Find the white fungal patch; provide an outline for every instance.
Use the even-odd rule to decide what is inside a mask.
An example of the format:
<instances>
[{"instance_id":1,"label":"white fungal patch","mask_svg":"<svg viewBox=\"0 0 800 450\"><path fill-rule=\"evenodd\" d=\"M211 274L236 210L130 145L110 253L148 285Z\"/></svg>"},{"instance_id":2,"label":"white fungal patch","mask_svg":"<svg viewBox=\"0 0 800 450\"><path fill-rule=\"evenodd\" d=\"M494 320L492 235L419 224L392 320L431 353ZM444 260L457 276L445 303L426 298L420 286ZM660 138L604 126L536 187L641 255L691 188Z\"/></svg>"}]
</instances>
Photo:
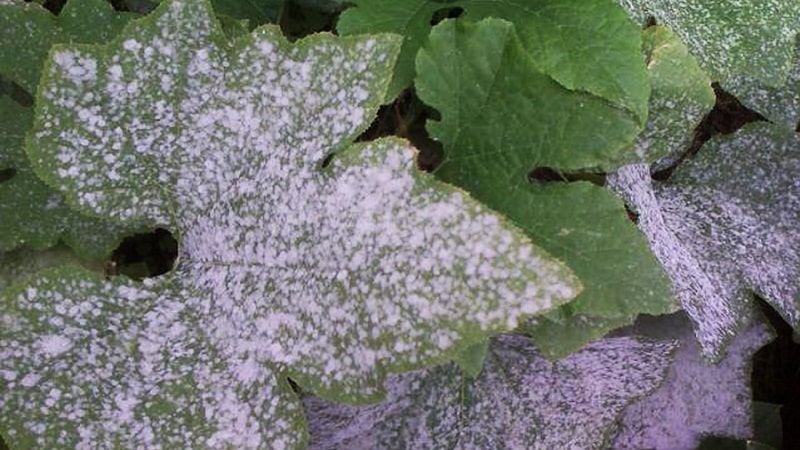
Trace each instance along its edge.
<instances>
[{"instance_id":1,"label":"white fungal patch","mask_svg":"<svg viewBox=\"0 0 800 450\"><path fill-rule=\"evenodd\" d=\"M573 298L580 283L560 264L538 250L524 236L461 192L416 171L413 149L395 139L354 146L350 143L365 129L382 99L400 43L390 35L341 39L319 34L291 46L275 28L262 28L230 49L204 1L167 1L107 49L68 50L70 57L95 60L96 79L72 76L69 63L49 65L38 111L42 119L33 139L50 176L59 179L67 195L98 214L170 225L181 234L179 264L171 275L136 285L117 280L113 284L71 272L40 280L17 304L21 314L55 315L66 327L55 332L71 345L48 345L61 353L41 351L39 329L20 324L26 332L3 337L0 367L43 369L41 391L33 392L11 384L7 396L0 392L0 408L17 410L26 429L66 436L75 447L105 448L120 440L135 448L276 448L296 446L302 437L301 407L283 378L289 374L309 389L347 400L379 395L384 371L441 361L461 350L463 337L491 333L515 326L522 314L539 313ZM44 425L35 413L54 388L64 391ZM336 152L330 167L322 169L322 160Z\"/></svg>"},{"instance_id":2,"label":"white fungal patch","mask_svg":"<svg viewBox=\"0 0 800 450\"><path fill-rule=\"evenodd\" d=\"M387 399L379 404L356 407L327 402L312 396L303 399L309 421L312 449L340 449L357 450L399 448L441 449L464 448L514 448L537 449L572 448L593 449L608 448L606 440L628 404L656 388L666 374L674 344L668 340L643 342L630 338L609 338L590 344L583 350L559 362L548 361L535 349L526 337L503 335L492 342L480 376L471 381L452 364L394 376L387 381Z\"/></svg>"},{"instance_id":3,"label":"white fungal patch","mask_svg":"<svg viewBox=\"0 0 800 450\"><path fill-rule=\"evenodd\" d=\"M705 356L719 358L728 342L750 319L753 291L767 300L795 327L800 326L800 311L797 301L800 296L800 242L797 231L800 226L800 183L796 177L800 164L800 142L791 130L764 124L755 124L742 129L733 138L715 140L707 144L696 159L683 165L667 184L652 186L647 165L624 166L608 181L612 187L623 195L639 215L639 226L648 238L654 253L668 271L683 306L695 324L698 338Z\"/></svg>"}]
</instances>

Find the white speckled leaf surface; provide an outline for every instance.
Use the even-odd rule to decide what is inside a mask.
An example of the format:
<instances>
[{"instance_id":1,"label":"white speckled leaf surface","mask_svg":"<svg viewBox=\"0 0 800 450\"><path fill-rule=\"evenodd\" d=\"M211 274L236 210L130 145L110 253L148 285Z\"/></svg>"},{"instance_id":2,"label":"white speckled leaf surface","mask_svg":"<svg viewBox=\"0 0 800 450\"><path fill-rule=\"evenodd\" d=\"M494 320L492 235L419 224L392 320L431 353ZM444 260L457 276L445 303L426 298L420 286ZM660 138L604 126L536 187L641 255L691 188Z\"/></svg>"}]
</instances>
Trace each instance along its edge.
<instances>
[{"instance_id":1,"label":"white speckled leaf surface","mask_svg":"<svg viewBox=\"0 0 800 450\"><path fill-rule=\"evenodd\" d=\"M333 404L311 396L304 397L311 436L311 450L418 449L555 449L570 448L593 449L607 448L607 440L623 410L629 403L655 389L662 380L669 365L674 344L670 340L642 341L626 337L599 340L559 362L552 362L543 357L526 337L518 335L502 335L492 342L482 372L473 380L465 377L454 364L445 365L389 377L387 400L379 404L359 407Z\"/></svg>"},{"instance_id":2,"label":"white speckled leaf surface","mask_svg":"<svg viewBox=\"0 0 800 450\"><path fill-rule=\"evenodd\" d=\"M734 2L697 0L616 0L637 22L642 23L650 16L654 17L657 23L673 30L686 44L713 81L721 82L724 86L726 82L742 74L771 86L782 86L790 70L795 38L800 30L800 11L795 0L739 0Z\"/></svg>"},{"instance_id":3,"label":"white speckled leaf surface","mask_svg":"<svg viewBox=\"0 0 800 450\"><path fill-rule=\"evenodd\" d=\"M753 291L765 298L796 330L800 322L800 181L797 177L800 167L800 141L794 131L775 125L759 123L749 125L731 136L714 139L706 144L697 157L681 166L667 183L652 182L647 165L624 166L610 179L610 183L639 214L639 226L647 236L653 251L668 272L684 308L694 322L698 339L705 354L713 359L721 357L727 343L750 321Z\"/></svg>"},{"instance_id":4,"label":"white speckled leaf surface","mask_svg":"<svg viewBox=\"0 0 800 450\"><path fill-rule=\"evenodd\" d=\"M680 347L664 381L656 391L627 407L617 434L614 438L612 448L622 450L636 450L644 448L659 450L689 450L697 448L703 436L711 435L743 439L753 438L750 383L753 354L773 337L767 324L754 322L749 324L732 342L725 357L713 366L704 358L692 331L691 323L683 313L674 315L659 317L641 317L634 327L635 333L659 339L670 337L680 339Z\"/></svg>"},{"instance_id":5,"label":"white speckled leaf surface","mask_svg":"<svg viewBox=\"0 0 800 450\"><path fill-rule=\"evenodd\" d=\"M536 248L520 232L461 192L415 170L413 149L395 139L350 145L369 123L388 84L400 39L386 34L341 39L321 33L291 45L269 26L230 45L216 25L207 1L164 1L157 11L131 26L109 46L56 47L45 70L29 152L39 174L83 209L123 221L142 220L172 229L180 239L179 257L173 272L139 285L123 280L108 281L72 267L53 271L6 297L0 334L0 410L15 412L0 419L10 438L42 447L131 447L290 448L304 444L303 414L284 377L331 399L357 401L380 398L384 373L445 361L489 335L515 326L521 316L548 310L575 296L581 286L566 268Z\"/></svg>"}]
</instances>

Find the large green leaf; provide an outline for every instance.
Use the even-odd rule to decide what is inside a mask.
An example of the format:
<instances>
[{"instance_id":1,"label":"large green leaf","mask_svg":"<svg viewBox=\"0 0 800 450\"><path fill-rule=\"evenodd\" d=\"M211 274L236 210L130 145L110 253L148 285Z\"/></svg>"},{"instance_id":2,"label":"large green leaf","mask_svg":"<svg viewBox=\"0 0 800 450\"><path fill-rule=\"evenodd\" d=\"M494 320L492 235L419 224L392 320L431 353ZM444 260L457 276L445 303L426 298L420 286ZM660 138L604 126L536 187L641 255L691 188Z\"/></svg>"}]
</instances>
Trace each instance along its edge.
<instances>
[{"instance_id":1,"label":"large green leaf","mask_svg":"<svg viewBox=\"0 0 800 450\"><path fill-rule=\"evenodd\" d=\"M525 65L533 63L538 70L569 90L584 91L600 97L629 112L638 123L643 124L646 118L649 89L641 55L639 29L625 15L624 11L612 3L602 0L585 0L578 2L566 0L455 0L446 2L431 0L410 0L401 2L390 0L355 0L356 7L343 11L336 29L343 35L374 32L394 32L405 37L389 93L392 98L403 89L410 86L415 74L414 62L417 52L425 43L430 32L432 19L436 11L462 7L464 11L459 20L474 22L489 17L503 18L514 23L522 47L520 51L529 55L530 59Z\"/></svg>"},{"instance_id":2,"label":"large green leaf","mask_svg":"<svg viewBox=\"0 0 800 450\"><path fill-rule=\"evenodd\" d=\"M725 85L730 79L744 75L772 86L779 86L783 84L791 68L794 39L800 29L800 11L795 0L742 0L735 2L696 0L617 0L637 21L644 22L648 16L654 17L657 23L673 30L686 44L712 79Z\"/></svg>"},{"instance_id":3,"label":"large green leaf","mask_svg":"<svg viewBox=\"0 0 800 450\"><path fill-rule=\"evenodd\" d=\"M675 345L670 341L640 341L627 337L608 338L591 344L581 351L559 362L550 362L542 356L525 336L503 335L492 342L483 370L475 379L467 378L452 364L395 376L388 380L388 396L384 403L365 406L349 406L330 403L310 396L303 399L308 414L312 449L372 450L404 448L413 449L502 449L506 448L543 449L608 449L608 440L627 405L658 387L665 375Z\"/></svg>"},{"instance_id":4,"label":"large green leaf","mask_svg":"<svg viewBox=\"0 0 800 450\"><path fill-rule=\"evenodd\" d=\"M217 25L207 1L169 0L106 46L58 46L45 70L29 151L40 175L83 209L129 221L143 220L170 228L181 241L175 271L140 284L117 278L111 281L71 267L49 272L6 298L0 331L0 410L14 412L0 418L13 440L42 439L42 447L82 446L255 448L301 446L304 440L302 412L284 377L327 398L357 401L379 398L385 373L445 361L492 334L515 327L521 316L554 308L576 294L580 285L567 269L535 247L519 231L462 192L414 169L414 150L397 138L352 146L353 140L366 129L383 97L400 44L396 36L382 35L341 39L322 33L290 45L275 27L261 28L231 45Z\"/></svg>"},{"instance_id":5,"label":"large green leaf","mask_svg":"<svg viewBox=\"0 0 800 450\"><path fill-rule=\"evenodd\" d=\"M419 97L441 113L441 122L428 122L429 133L444 144L445 161L435 174L440 178L462 187L487 204L504 213L527 232L536 243L567 263L582 280L585 290L576 300L549 317L540 316L527 329L547 356L563 356L611 329L631 322L639 312L658 314L671 311L674 303L667 280L640 233L627 218L621 202L613 193L587 182L530 184L527 172L538 166L573 169L608 165L633 140L639 129L626 113L589 94L567 90L537 69L517 38L512 23L497 19L486 19L478 23L447 21L434 28L429 41L418 55L416 87Z\"/></svg>"},{"instance_id":6,"label":"large green leaf","mask_svg":"<svg viewBox=\"0 0 800 450\"><path fill-rule=\"evenodd\" d=\"M55 247L42 251L34 251L28 248L23 247L10 251L0 251L0 292L16 284L20 284L36 277L38 271L49 267L53 267L70 263L77 264L78 262L74 254L64 247Z\"/></svg>"},{"instance_id":7,"label":"large green leaf","mask_svg":"<svg viewBox=\"0 0 800 450\"><path fill-rule=\"evenodd\" d=\"M796 175L800 169L800 140L794 131L776 125L760 123L749 125L732 136L714 139L706 145L695 159L682 165L667 183L653 182L647 165L624 166L611 179L611 185L620 192L639 214L639 226L649 239L653 251L669 273L684 308L692 319L704 354L712 358L719 358L728 342L747 325L752 307L752 290L764 298L797 330L800 325L800 240L796 231L800 228L800 184Z\"/></svg>"},{"instance_id":8,"label":"large green leaf","mask_svg":"<svg viewBox=\"0 0 800 450\"><path fill-rule=\"evenodd\" d=\"M692 325L683 313L670 316L658 317L641 317L631 330L636 334L658 339L680 338L680 348L676 353L665 380L656 391L632 404L626 410L611 448L622 450L636 450L644 448L660 450L697 449L702 437L711 435L749 439L754 437L750 384L753 356L756 351L772 339L772 334L768 325L758 321L749 323L733 341L726 356L716 364L709 364L692 333Z\"/></svg>"}]
</instances>

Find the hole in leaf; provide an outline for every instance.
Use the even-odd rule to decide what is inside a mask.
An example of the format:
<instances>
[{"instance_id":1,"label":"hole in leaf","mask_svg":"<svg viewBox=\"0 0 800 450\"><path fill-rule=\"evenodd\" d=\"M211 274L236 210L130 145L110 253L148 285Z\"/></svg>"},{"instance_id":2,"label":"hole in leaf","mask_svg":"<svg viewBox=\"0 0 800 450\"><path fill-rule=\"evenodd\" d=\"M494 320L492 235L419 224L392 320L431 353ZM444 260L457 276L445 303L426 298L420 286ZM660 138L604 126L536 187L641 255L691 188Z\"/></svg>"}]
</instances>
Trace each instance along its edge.
<instances>
[{"instance_id":1,"label":"hole in leaf","mask_svg":"<svg viewBox=\"0 0 800 450\"><path fill-rule=\"evenodd\" d=\"M650 28L648 27L656 26L657 24L656 18L651 15L646 18L646 19L644 23L643 28Z\"/></svg>"},{"instance_id":2,"label":"hole in leaf","mask_svg":"<svg viewBox=\"0 0 800 450\"><path fill-rule=\"evenodd\" d=\"M704 144L714 136L720 134L731 134L748 123L766 121L765 117L743 105L737 98L720 87L716 82L711 85L715 93L716 99L714 108L706 115L695 129L692 143L676 160L673 164L654 173L651 178L660 181L666 181L680 164L696 155Z\"/></svg>"},{"instance_id":3,"label":"hole in leaf","mask_svg":"<svg viewBox=\"0 0 800 450\"><path fill-rule=\"evenodd\" d=\"M580 181L586 181L599 186L605 186L607 174L599 172L566 172L547 166L541 166L533 169L528 173L528 180L533 184L560 183L568 183Z\"/></svg>"},{"instance_id":4,"label":"hole in leaf","mask_svg":"<svg viewBox=\"0 0 800 450\"><path fill-rule=\"evenodd\" d=\"M111 4L116 11L127 12L132 12L140 14L147 14L153 10L154 10L157 4L150 0L109 0Z\"/></svg>"},{"instance_id":5,"label":"hole in leaf","mask_svg":"<svg viewBox=\"0 0 800 450\"><path fill-rule=\"evenodd\" d=\"M459 17L464 13L464 9L460 7L447 7L436 10L432 15L430 21L430 25L434 26L444 20L449 19L455 19Z\"/></svg>"},{"instance_id":6,"label":"hole in leaf","mask_svg":"<svg viewBox=\"0 0 800 450\"><path fill-rule=\"evenodd\" d=\"M0 169L0 183L2 183L9 180L15 176L17 172L18 171L14 168L8 168L4 169Z\"/></svg>"},{"instance_id":7,"label":"hole in leaf","mask_svg":"<svg viewBox=\"0 0 800 450\"><path fill-rule=\"evenodd\" d=\"M756 297L759 308L775 330L777 336L773 341L756 352L753 356L751 378L753 401L763 402L781 405L781 417L783 425L783 448L800 448L800 342L800 336L796 335L790 325L763 299Z\"/></svg>"},{"instance_id":8,"label":"hole in leaf","mask_svg":"<svg viewBox=\"0 0 800 450\"><path fill-rule=\"evenodd\" d=\"M46 0L42 6L53 13L53 14L58 15L65 5L67 0Z\"/></svg>"},{"instance_id":9,"label":"hole in leaf","mask_svg":"<svg viewBox=\"0 0 800 450\"><path fill-rule=\"evenodd\" d=\"M125 238L112 254L111 261L113 271L127 276L135 280L141 280L145 278L154 277L166 273L172 269L178 252L178 242L168 230L162 228L158 228L150 233L141 233Z\"/></svg>"}]
</instances>

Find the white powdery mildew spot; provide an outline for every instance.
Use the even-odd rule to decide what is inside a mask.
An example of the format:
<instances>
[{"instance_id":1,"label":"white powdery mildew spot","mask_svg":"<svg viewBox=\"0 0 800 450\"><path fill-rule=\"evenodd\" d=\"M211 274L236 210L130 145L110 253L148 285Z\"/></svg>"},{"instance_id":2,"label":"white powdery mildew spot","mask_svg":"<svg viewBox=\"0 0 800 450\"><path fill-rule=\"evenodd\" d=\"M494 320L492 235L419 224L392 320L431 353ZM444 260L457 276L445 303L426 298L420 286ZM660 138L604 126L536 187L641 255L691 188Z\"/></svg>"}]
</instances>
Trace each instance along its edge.
<instances>
[{"instance_id":1,"label":"white powdery mildew spot","mask_svg":"<svg viewBox=\"0 0 800 450\"><path fill-rule=\"evenodd\" d=\"M19 341L1 363L31 367L56 366L74 379L68 386L49 379L42 392L62 389L54 425L26 422L25 429L79 426L63 434L78 446L102 448L121 436L135 436L132 447L282 448L296 445L301 438L301 407L283 378L287 373L310 388L347 399L378 394L383 371L441 360L458 351L463 339L515 327L521 315L542 312L575 296L580 284L565 268L533 247L521 234L461 192L416 171L413 150L397 139L351 146L379 106L400 42L385 36L342 39L317 34L294 46L285 41L275 28L263 28L229 49L205 2L174 0L140 22L160 24L130 29L111 49L73 51L75 58L95 59L97 78L75 77L67 66L52 64L42 88L41 125L34 136L67 194L96 213L169 225L181 233L179 264L171 275L138 285L84 281L82 287L39 289L38 297L48 297L57 313L50 325L65 339L23 364L23 350L35 344ZM22 390L14 394L21 416L48 400ZM33 303L20 301L22 310L39 308ZM329 167L322 162L334 153Z\"/></svg>"},{"instance_id":2,"label":"white powdery mildew spot","mask_svg":"<svg viewBox=\"0 0 800 450\"><path fill-rule=\"evenodd\" d=\"M514 448L537 449L568 448L605 448L607 438L626 405L656 388L663 379L675 345L670 341L638 341L632 338L608 338L589 345L583 350L560 362L547 361L523 336L503 335L493 342L481 373L475 380L469 380L452 364L390 377L387 386L387 399L379 404L361 407L354 407L325 402L315 397L307 396L304 400L310 428L312 449L380 449L403 448L446 449L459 448Z\"/></svg>"},{"instance_id":3,"label":"white powdery mildew spot","mask_svg":"<svg viewBox=\"0 0 800 450\"><path fill-rule=\"evenodd\" d=\"M796 328L800 323L800 311L797 304L800 295L800 238L797 233L800 220L800 184L795 175L800 168L800 143L794 133L771 125L759 124L742 129L731 139L710 142L696 159L682 166L667 184L652 186L647 166L624 166L610 181L610 185L624 196L639 214L640 227L647 236L653 250L670 275L683 305L695 324L702 349L707 356L719 357L726 343L749 319L753 291L766 299Z\"/></svg>"}]
</instances>

